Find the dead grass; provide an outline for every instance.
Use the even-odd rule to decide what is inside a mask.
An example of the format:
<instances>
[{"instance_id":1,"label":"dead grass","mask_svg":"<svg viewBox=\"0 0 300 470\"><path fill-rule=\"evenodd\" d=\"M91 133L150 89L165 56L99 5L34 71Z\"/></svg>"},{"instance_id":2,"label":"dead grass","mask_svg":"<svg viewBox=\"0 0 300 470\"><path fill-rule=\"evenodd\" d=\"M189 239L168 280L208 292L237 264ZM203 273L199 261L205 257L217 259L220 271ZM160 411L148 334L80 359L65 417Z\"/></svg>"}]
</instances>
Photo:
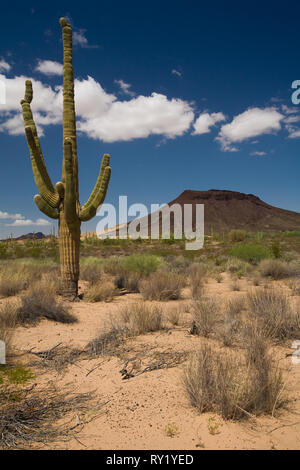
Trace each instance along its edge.
<instances>
[{"instance_id":1,"label":"dead grass","mask_svg":"<svg viewBox=\"0 0 300 470\"><path fill-rule=\"evenodd\" d=\"M270 277L275 280L291 277L297 274L296 268L292 264L276 259L266 259L261 261L258 267L259 271L263 277Z\"/></svg>"},{"instance_id":2,"label":"dead grass","mask_svg":"<svg viewBox=\"0 0 300 470\"><path fill-rule=\"evenodd\" d=\"M85 299L89 301L90 302L98 302L103 301L107 302L112 301L114 297L117 293L117 291L116 287L112 281L108 280L103 280L91 285L87 290L85 293Z\"/></svg>"},{"instance_id":3,"label":"dead grass","mask_svg":"<svg viewBox=\"0 0 300 470\"><path fill-rule=\"evenodd\" d=\"M275 340L283 340L291 338L298 338L300 333L300 316L299 312L293 312L288 297L283 293L272 288L266 289L260 288L253 291L249 292L247 296L250 322L257 326L258 329L262 331L263 336Z\"/></svg>"},{"instance_id":4,"label":"dead grass","mask_svg":"<svg viewBox=\"0 0 300 470\"><path fill-rule=\"evenodd\" d=\"M159 271L149 276L149 278L140 282L140 291L142 295L145 300L157 300L159 301L176 300L180 298L181 290L185 285L185 280L181 275L171 272Z\"/></svg>"},{"instance_id":5,"label":"dead grass","mask_svg":"<svg viewBox=\"0 0 300 470\"><path fill-rule=\"evenodd\" d=\"M245 301L243 297L236 297L227 302L221 324L219 324L217 331L217 336L224 346L230 347L234 344L240 332L241 326L241 321L240 314L244 306Z\"/></svg>"},{"instance_id":6,"label":"dead grass","mask_svg":"<svg viewBox=\"0 0 300 470\"><path fill-rule=\"evenodd\" d=\"M217 316L220 310L219 304L214 297L203 297L202 299L194 300L191 305L191 311L193 318L193 328L192 326L193 333L201 336L208 337L215 329L217 321Z\"/></svg>"},{"instance_id":7,"label":"dead grass","mask_svg":"<svg viewBox=\"0 0 300 470\"><path fill-rule=\"evenodd\" d=\"M17 307L15 302L10 302L6 301L5 303L1 304L0 309L0 340L4 341L6 345L6 352L9 354L11 351L11 344L15 327L16 327L16 322L17 318L16 317Z\"/></svg>"},{"instance_id":8,"label":"dead grass","mask_svg":"<svg viewBox=\"0 0 300 470\"><path fill-rule=\"evenodd\" d=\"M231 352L224 353L206 343L204 343L197 352L193 354L184 371L183 382L186 391L192 405L197 408L200 413L207 412L215 412L219 414L225 419L241 420L253 415L259 415L263 413L274 414L275 410L283 405L283 399L279 397L282 390L282 377L278 368L266 353L263 357L258 368L255 363L247 361L245 357L241 357Z\"/></svg>"},{"instance_id":9,"label":"dead grass","mask_svg":"<svg viewBox=\"0 0 300 470\"><path fill-rule=\"evenodd\" d=\"M64 323L72 323L76 322L76 318L70 313L71 307L56 299L55 291L50 289L47 283L40 282L35 284L26 291L20 298L20 305L17 310L17 324L35 324L43 318L54 321Z\"/></svg>"},{"instance_id":10,"label":"dead grass","mask_svg":"<svg viewBox=\"0 0 300 470\"><path fill-rule=\"evenodd\" d=\"M149 305L143 302L138 302L133 304L126 306L121 310L120 314L123 321L127 328L131 331L133 335L138 335L147 333L157 331L163 328L162 317L162 311L161 307Z\"/></svg>"}]
</instances>

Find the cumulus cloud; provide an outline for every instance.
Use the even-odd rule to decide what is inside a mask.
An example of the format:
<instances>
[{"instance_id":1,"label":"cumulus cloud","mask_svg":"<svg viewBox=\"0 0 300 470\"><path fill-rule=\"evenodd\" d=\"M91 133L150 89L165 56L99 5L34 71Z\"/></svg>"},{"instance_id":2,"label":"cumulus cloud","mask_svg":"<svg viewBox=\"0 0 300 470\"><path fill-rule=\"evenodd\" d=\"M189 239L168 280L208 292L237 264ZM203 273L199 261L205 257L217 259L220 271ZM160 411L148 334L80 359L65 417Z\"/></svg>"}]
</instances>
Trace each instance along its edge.
<instances>
[{"instance_id":1,"label":"cumulus cloud","mask_svg":"<svg viewBox=\"0 0 300 470\"><path fill-rule=\"evenodd\" d=\"M33 221L30 219L18 219L14 221L15 222L8 224L4 224L7 226L17 227L30 226L50 226L51 224L50 222L45 219L40 218L35 221Z\"/></svg>"},{"instance_id":2,"label":"cumulus cloud","mask_svg":"<svg viewBox=\"0 0 300 470\"><path fill-rule=\"evenodd\" d=\"M234 143L242 142L253 137L256 137L263 134L275 133L281 129L281 122L284 118L284 115L279 112L275 107L260 108L254 107L256 108L250 108L244 112L234 117L231 123L223 125L217 138L216 138L220 143L223 151L237 151L238 149L231 144Z\"/></svg>"},{"instance_id":3,"label":"cumulus cloud","mask_svg":"<svg viewBox=\"0 0 300 470\"><path fill-rule=\"evenodd\" d=\"M52 75L62 75L63 73L63 65L57 62L49 60L39 60L35 70L43 74L51 76Z\"/></svg>"},{"instance_id":4,"label":"cumulus cloud","mask_svg":"<svg viewBox=\"0 0 300 470\"><path fill-rule=\"evenodd\" d=\"M195 130L193 131L192 135L196 135L208 133L211 131L211 127L215 125L217 122L221 122L226 120L226 118L222 112L217 112L219 113L204 113L200 115L194 123L193 126Z\"/></svg>"},{"instance_id":5,"label":"cumulus cloud","mask_svg":"<svg viewBox=\"0 0 300 470\"><path fill-rule=\"evenodd\" d=\"M24 217L20 214L11 214L7 212L4 212L0 210L0 219L24 219Z\"/></svg>"},{"instance_id":6,"label":"cumulus cloud","mask_svg":"<svg viewBox=\"0 0 300 470\"><path fill-rule=\"evenodd\" d=\"M2 60L4 59L0 60L0 73L3 72L9 72L11 69L11 65L4 60Z\"/></svg>"},{"instance_id":7,"label":"cumulus cloud","mask_svg":"<svg viewBox=\"0 0 300 470\"><path fill-rule=\"evenodd\" d=\"M114 81L121 89L124 94L128 95L133 97L135 94L134 92L130 90L131 86L131 85L125 82L121 79L119 80L114 80Z\"/></svg>"},{"instance_id":8,"label":"cumulus cloud","mask_svg":"<svg viewBox=\"0 0 300 470\"><path fill-rule=\"evenodd\" d=\"M126 141L136 138L142 138L151 135L161 135L167 138L173 138L181 135L188 130L194 118L194 113L190 103L176 98L168 99L165 95L153 93L149 96L141 95L125 101L118 101L115 95L107 93L98 82L91 77L81 80L75 79L76 110L78 129L90 137L107 142L114 142L120 140ZM62 86L51 87L33 79L33 85L34 97L32 103L32 107L39 134L43 136L44 126L57 124L62 121ZM6 78L6 105L0 109L0 131L7 132L12 135L22 134L24 130L20 109L20 100L24 95L25 80L29 77L20 76L10 79Z\"/></svg>"}]
</instances>

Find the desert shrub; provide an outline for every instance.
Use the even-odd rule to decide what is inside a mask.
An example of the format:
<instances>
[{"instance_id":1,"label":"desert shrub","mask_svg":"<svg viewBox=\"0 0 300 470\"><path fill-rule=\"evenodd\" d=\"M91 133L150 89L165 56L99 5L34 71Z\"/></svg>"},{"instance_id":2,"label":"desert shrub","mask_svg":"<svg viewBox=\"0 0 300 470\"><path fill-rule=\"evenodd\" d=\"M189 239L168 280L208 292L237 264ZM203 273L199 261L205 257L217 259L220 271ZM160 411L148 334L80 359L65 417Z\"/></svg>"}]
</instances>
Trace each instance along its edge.
<instances>
[{"instance_id":1,"label":"desert shrub","mask_svg":"<svg viewBox=\"0 0 300 470\"><path fill-rule=\"evenodd\" d=\"M284 294L276 291L272 288L268 289L261 288L248 293L247 297L248 303L250 320L253 322L262 333L264 337L280 340L299 337L300 332L300 314L293 312L287 296Z\"/></svg>"},{"instance_id":2,"label":"desert shrub","mask_svg":"<svg viewBox=\"0 0 300 470\"><path fill-rule=\"evenodd\" d=\"M180 298L181 289L185 286L185 279L181 275L171 272L158 271L150 275L149 278L140 282L140 291L142 295L145 300L161 300L159 301L175 300Z\"/></svg>"},{"instance_id":3,"label":"desert shrub","mask_svg":"<svg viewBox=\"0 0 300 470\"><path fill-rule=\"evenodd\" d=\"M16 303L10 302L6 302L0 305L0 340L4 341L6 345L6 351L9 352L11 348L11 343L15 327L16 327L16 317L17 307Z\"/></svg>"},{"instance_id":4,"label":"desert shrub","mask_svg":"<svg viewBox=\"0 0 300 470\"><path fill-rule=\"evenodd\" d=\"M281 257L282 255L282 250L281 245L277 242L273 242L271 246L271 251L274 258L277 259Z\"/></svg>"},{"instance_id":5,"label":"desert shrub","mask_svg":"<svg viewBox=\"0 0 300 470\"><path fill-rule=\"evenodd\" d=\"M167 259L168 267L169 268L173 271L180 274L185 274L188 269L190 265L190 261L186 258L183 256L172 256Z\"/></svg>"},{"instance_id":6,"label":"desert shrub","mask_svg":"<svg viewBox=\"0 0 300 470\"><path fill-rule=\"evenodd\" d=\"M148 305L143 302L139 302L127 306L122 309L120 313L122 319L127 328L134 334L137 335L160 330L163 327L162 322L162 311L161 307Z\"/></svg>"},{"instance_id":7,"label":"desert shrub","mask_svg":"<svg viewBox=\"0 0 300 470\"><path fill-rule=\"evenodd\" d=\"M249 262L244 261L237 258L229 258L227 261L225 268L229 273L234 275L240 277L244 276L250 272L253 268Z\"/></svg>"},{"instance_id":8,"label":"desert shrub","mask_svg":"<svg viewBox=\"0 0 300 470\"><path fill-rule=\"evenodd\" d=\"M217 275L216 273L215 280L218 282L216 283L221 283L223 279L222 275L219 273Z\"/></svg>"},{"instance_id":9,"label":"desert shrub","mask_svg":"<svg viewBox=\"0 0 300 470\"><path fill-rule=\"evenodd\" d=\"M101 278L102 270L101 266L97 264L86 264L80 268L80 279L86 281L87 281L92 284L93 284L97 283L100 279Z\"/></svg>"},{"instance_id":10,"label":"desert shrub","mask_svg":"<svg viewBox=\"0 0 300 470\"><path fill-rule=\"evenodd\" d=\"M178 305L180 306L175 306L168 309L167 316L168 321L174 326L176 326L179 324L182 311L182 306Z\"/></svg>"},{"instance_id":11,"label":"desert shrub","mask_svg":"<svg viewBox=\"0 0 300 470\"><path fill-rule=\"evenodd\" d=\"M50 289L47 283L40 282L33 285L21 296L21 303L17 310L17 324L36 324L40 319L45 318L54 321L64 323L73 323L77 320L70 312L70 307L63 303L57 300L54 291Z\"/></svg>"},{"instance_id":12,"label":"desert shrub","mask_svg":"<svg viewBox=\"0 0 300 470\"><path fill-rule=\"evenodd\" d=\"M241 328L241 321L240 314L244 306L245 302L244 297L235 297L227 302L222 322L219 326L217 332L218 339L221 341L224 346L232 346Z\"/></svg>"},{"instance_id":13,"label":"desert shrub","mask_svg":"<svg viewBox=\"0 0 300 470\"><path fill-rule=\"evenodd\" d=\"M128 270L121 266L119 274L116 276L114 281L117 288L120 289L125 289L129 291L130 292L139 292L139 284L142 279L143 279L143 275L141 273L132 271L128 271Z\"/></svg>"},{"instance_id":14,"label":"desert shrub","mask_svg":"<svg viewBox=\"0 0 300 470\"><path fill-rule=\"evenodd\" d=\"M215 329L217 321L217 315L220 310L219 304L214 297L205 297L193 301L191 305L191 311L193 319L193 333L202 336L206 337L210 335Z\"/></svg>"},{"instance_id":15,"label":"desert shrub","mask_svg":"<svg viewBox=\"0 0 300 470\"><path fill-rule=\"evenodd\" d=\"M245 240L246 236L246 231L241 229L234 229L230 231L228 235L231 242L237 242Z\"/></svg>"},{"instance_id":16,"label":"desert shrub","mask_svg":"<svg viewBox=\"0 0 300 470\"><path fill-rule=\"evenodd\" d=\"M114 297L117 293L117 290L115 285L112 281L108 280L102 280L104 281L95 282L97 283L93 284L86 290L85 295L86 300L93 302L107 301L112 301Z\"/></svg>"},{"instance_id":17,"label":"desert shrub","mask_svg":"<svg viewBox=\"0 0 300 470\"><path fill-rule=\"evenodd\" d=\"M266 260L262 260L257 268L263 277L270 277L275 280L290 277L296 274L296 270L294 266L286 262L275 259L270 259Z\"/></svg>"},{"instance_id":18,"label":"desert shrub","mask_svg":"<svg viewBox=\"0 0 300 470\"><path fill-rule=\"evenodd\" d=\"M204 290L204 284L206 277L205 277L207 272L206 267L203 265L199 263L192 263L189 268L188 272L190 281L191 293L192 298L195 299L200 298L203 296Z\"/></svg>"},{"instance_id":19,"label":"desert shrub","mask_svg":"<svg viewBox=\"0 0 300 470\"><path fill-rule=\"evenodd\" d=\"M221 352L207 344L203 344L199 350L193 354L184 371L183 382L186 391L192 405L197 408L200 413L207 412L217 412L225 419L241 420L247 418L250 414L257 415L267 412L271 414L283 404L283 400L279 398L282 387L282 378L278 369L268 355L264 355L258 369L255 364L228 351L227 353Z\"/></svg>"},{"instance_id":20,"label":"desert shrub","mask_svg":"<svg viewBox=\"0 0 300 470\"><path fill-rule=\"evenodd\" d=\"M105 331L100 332L94 339L89 342L85 349L88 354L94 357L101 355L110 354L115 354L119 347L123 344L126 339L132 335L128 328L121 324L117 325L112 325Z\"/></svg>"},{"instance_id":21,"label":"desert shrub","mask_svg":"<svg viewBox=\"0 0 300 470\"><path fill-rule=\"evenodd\" d=\"M22 275L23 274L21 274L17 272L15 273L6 273L8 274L1 273L0 278L0 295L3 297L7 297L16 295L26 287L26 281Z\"/></svg>"},{"instance_id":22,"label":"desert shrub","mask_svg":"<svg viewBox=\"0 0 300 470\"><path fill-rule=\"evenodd\" d=\"M144 276L148 276L152 273L156 271L162 265L162 261L159 257L149 254L132 254L122 259L121 263L123 267L129 271L138 272Z\"/></svg>"},{"instance_id":23,"label":"desert shrub","mask_svg":"<svg viewBox=\"0 0 300 470\"><path fill-rule=\"evenodd\" d=\"M262 245L239 245L232 247L229 251L230 256L238 258L248 262L252 264L256 264L263 259L270 258L271 254L267 248Z\"/></svg>"},{"instance_id":24,"label":"desert shrub","mask_svg":"<svg viewBox=\"0 0 300 470\"><path fill-rule=\"evenodd\" d=\"M5 243L1 242L0 243L0 259L6 259L7 257L7 250L8 252L7 245Z\"/></svg>"},{"instance_id":25,"label":"desert shrub","mask_svg":"<svg viewBox=\"0 0 300 470\"><path fill-rule=\"evenodd\" d=\"M240 291L240 285L237 279L233 279L230 285L231 290L234 291Z\"/></svg>"},{"instance_id":26,"label":"desert shrub","mask_svg":"<svg viewBox=\"0 0 300 470\"><path fill-rule=\"evenodd\" d=\"M104 260L103 265L103 269L106 274L114 275L118 275L120 273L121 269L121 258L116 256L112 256Z\"/></svg>"}]
</instances>

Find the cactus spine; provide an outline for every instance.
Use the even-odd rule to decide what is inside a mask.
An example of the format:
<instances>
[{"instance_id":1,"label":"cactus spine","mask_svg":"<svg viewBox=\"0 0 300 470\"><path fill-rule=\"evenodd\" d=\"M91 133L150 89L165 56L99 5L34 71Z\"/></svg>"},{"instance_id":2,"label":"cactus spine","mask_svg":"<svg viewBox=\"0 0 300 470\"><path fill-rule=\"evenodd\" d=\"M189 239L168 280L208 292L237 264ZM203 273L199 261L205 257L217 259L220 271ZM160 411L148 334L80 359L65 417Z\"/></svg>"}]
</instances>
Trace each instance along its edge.
<instances>
[{"instance_id":1,"label":"cactus spine","mask_svg":"<svg viewBox=\"0 0 300 470\"><path fill-rule=\"evenodd\" d=\"M110 178L111 170L109 163L110 156L106 153L103 158L99 175L94 188L87 202L81 207L79 201L78 178L75 105L74 98L74 79L72 61L72 29L65 19L61 17L60 22L62 29L64 57L63 74L63 152L62 181L53 186L45 164L30 105L33 97L32 82L27 80L25 86L25 96L21 102L26 136L29 148L34 178L40 194L33 197L40 211L53 219L59 219L59 244L62 288L62 293L65 297L75 299L78 295L80 239L81 221L87 221L94 217L98 208L104 201Z\"/></svg>"}]
</instances>

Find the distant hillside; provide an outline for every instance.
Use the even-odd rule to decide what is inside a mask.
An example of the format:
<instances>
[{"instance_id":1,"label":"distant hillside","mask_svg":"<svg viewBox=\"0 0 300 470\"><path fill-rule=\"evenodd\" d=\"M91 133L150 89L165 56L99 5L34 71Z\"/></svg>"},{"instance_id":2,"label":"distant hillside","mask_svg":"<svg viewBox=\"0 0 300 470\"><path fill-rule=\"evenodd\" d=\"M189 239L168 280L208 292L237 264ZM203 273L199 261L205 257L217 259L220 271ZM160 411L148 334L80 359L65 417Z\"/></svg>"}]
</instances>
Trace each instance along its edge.
<instances>
[{"instance_id":1,"label":"distant hillside","mask_svg":"<svg viewBox=\"0 0 300 470\"><path fill-rule=\"evenodd\" d=\"M250 232L265 231L283 231L300 230L300 213L295 212L275 207L264 202L256 196L252 194L247 194L225 190L218 190L213 189L206 191L200 191L186 190L175 199L168 204L171 205L176 203L182 206L185 204L204 204L205 224L205 233L210 233L211 230L218 233L222 232L226 232L232 229L243 229Z\"/></svg>"},{"instance_id":2,"label":"distant hillside","mask_svg":"<svg viewBox=\"0 0 300 470\"><path fill-rule=\"evenodd\" d=\"M43 239L48 237L41 232L37 232L35 233L28 233L12 239L16 241L22 240L33 239ZM4 241L6 240L1 240Z\"/></svg>"}]
</instances>

